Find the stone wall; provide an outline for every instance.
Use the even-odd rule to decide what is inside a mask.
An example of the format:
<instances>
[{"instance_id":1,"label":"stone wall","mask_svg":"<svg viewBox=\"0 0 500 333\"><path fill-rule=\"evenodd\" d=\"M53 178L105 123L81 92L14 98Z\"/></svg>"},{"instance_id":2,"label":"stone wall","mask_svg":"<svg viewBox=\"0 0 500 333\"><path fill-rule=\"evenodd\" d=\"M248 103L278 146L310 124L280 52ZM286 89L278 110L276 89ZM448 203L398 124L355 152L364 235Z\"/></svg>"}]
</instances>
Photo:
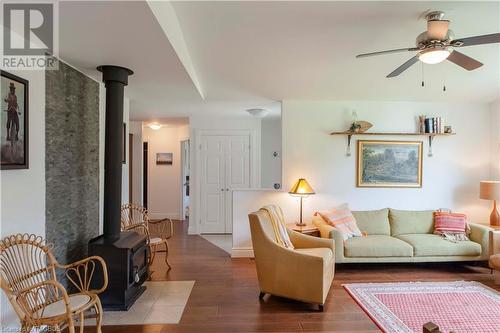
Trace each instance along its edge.
<instances>
[{"instance_id":1,"label":"stone wall","mask_svg":"<svg viewBox=\"0 0 500 333\"><path fill-rule=\"evenodd\" d=\"M95 81L62 62L59 62L59 70L46 70L46 110L45 145L46 191L46 239L53 244L56 258L62 263L70 263L87 255L87 241L98 235L99 229L99 84Z\"/></svg>"}]
</instances>

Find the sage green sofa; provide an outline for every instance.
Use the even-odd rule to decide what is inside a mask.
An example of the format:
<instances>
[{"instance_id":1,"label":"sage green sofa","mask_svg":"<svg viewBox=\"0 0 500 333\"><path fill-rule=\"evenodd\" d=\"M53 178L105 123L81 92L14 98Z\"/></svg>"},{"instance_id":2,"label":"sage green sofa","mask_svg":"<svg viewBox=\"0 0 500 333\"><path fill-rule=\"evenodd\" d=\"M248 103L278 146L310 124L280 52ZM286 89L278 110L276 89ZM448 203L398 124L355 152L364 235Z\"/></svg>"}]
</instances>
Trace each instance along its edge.
<instances>
[{"instance_id":1,"label":"sage green sofa","mask_svg":"<svg viewBox=\"0 0 500 333\"><path fill-rule=\"evenodd\" d=\"M463 261L478 261L489 260L489 226L470 224L471 228L470 241L451 242L434 233L433 211L407 211L386 208L372 211L356 211L352 212L361 231L368 234L363 237L355 237L344 241L340 232L325 222L319 215L313 217L313 223L319 230L322 238L330 238L335 240L335 263L406 262L440 262Z\"/></svg>"}]
</instances>

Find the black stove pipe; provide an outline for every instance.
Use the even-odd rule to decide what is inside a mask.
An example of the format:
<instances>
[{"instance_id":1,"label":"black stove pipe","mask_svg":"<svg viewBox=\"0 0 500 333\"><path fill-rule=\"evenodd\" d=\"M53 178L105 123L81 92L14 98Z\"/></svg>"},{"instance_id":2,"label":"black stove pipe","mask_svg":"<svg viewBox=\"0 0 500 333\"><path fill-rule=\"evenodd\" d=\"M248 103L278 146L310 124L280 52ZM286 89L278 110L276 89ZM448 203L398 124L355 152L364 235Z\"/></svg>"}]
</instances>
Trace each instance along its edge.
<instances>
[{"instance_id":1,"label":"black stove pipe","mask_svg":"<svg viewBox=\"0 0 500 333\"><path fill-rule=\"evenodd\" d=\"M104 239L116 239L120 237L121 227L121 222L120 218L121 210L122 170L123 111L124 93L124 88L128 83L128 76L134 74L132 70L122 67L116 66L105 65L97 67L97 70L103 73L102 80L105 84L106 90L105 129L105 148L104 181Z\"/></svg>"}]
</instances>

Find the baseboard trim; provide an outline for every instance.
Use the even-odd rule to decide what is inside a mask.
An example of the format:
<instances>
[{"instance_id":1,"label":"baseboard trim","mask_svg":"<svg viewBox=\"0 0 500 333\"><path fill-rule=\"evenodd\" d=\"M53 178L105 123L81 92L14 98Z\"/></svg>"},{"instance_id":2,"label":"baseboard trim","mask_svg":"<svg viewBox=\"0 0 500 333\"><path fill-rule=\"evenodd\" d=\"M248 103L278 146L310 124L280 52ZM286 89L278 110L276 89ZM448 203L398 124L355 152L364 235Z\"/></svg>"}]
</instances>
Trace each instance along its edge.
<instances>
[{"instance_id":1,"label":"baseboard trim","mask_svg":"<svg viewBox=\"0 0 500 333\"><path fill-rule=\"evenodd\" d=\"M231 257L234 258L253 258L254 256L253 248L252 247L236 248L233 247L231 251Z\"/></svg>"}]
</instances>

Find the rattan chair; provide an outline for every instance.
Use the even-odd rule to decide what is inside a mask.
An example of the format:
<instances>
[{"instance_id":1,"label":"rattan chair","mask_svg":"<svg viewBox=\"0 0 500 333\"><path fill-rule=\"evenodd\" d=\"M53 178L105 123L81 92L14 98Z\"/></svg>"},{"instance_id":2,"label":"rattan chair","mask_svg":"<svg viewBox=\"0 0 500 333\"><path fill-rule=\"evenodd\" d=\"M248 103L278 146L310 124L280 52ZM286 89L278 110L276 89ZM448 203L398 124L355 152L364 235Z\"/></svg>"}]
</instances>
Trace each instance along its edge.
<instances>
[{"instance_id":1,"label":"rattan chair","mask_svg":"<svg viewBox=\"0 0 500 333\"><path fill-rule=\"evenodd\" d=\"M173 224L171 219L167 218L159 220L151 220L148 215L146 208L132 203L122 205L121 212L121 220L122 230L127 230L136 229L133 230L144 234L148 237L150 250L149 263L151 265L155 258L156 252L160 251L160 247L163 245L165 249L165 262L169 270L172 268L168 261L169 248L168 241L173 235ZM146 230L142 232L142 228L137 228L138 225L144 225Z\"/></svg>"},{"instance_id":2,"label":"rattan chair","mask_svg":"<svg viewBox=\"0 0 500 333\"><path fill-rule=\"evenodd\" d=\"M51 252L51 248L41 236L26 234L18 234L7 237L0 241L0 284L19 318L21 323L21 332L30 332L32 328L47 326L50 331L59 332L67 328L69 333L75 333L75 323L79 324L81 333L84 329L84 320L88 318L96 318L96 331L101 333L102 309L98 294L104 291L107 287L108 279L106 264L102 258L95 256L84 259L68 265L60 265ZM67 280L78 292L69 295L67 289L57 280L56 269L64 269ZM97 271L102 272L102 287L98 289L91 289L92 278ZM96 270L96 263L101 264L101 268Z\"/></svg>"}]
</instances>

